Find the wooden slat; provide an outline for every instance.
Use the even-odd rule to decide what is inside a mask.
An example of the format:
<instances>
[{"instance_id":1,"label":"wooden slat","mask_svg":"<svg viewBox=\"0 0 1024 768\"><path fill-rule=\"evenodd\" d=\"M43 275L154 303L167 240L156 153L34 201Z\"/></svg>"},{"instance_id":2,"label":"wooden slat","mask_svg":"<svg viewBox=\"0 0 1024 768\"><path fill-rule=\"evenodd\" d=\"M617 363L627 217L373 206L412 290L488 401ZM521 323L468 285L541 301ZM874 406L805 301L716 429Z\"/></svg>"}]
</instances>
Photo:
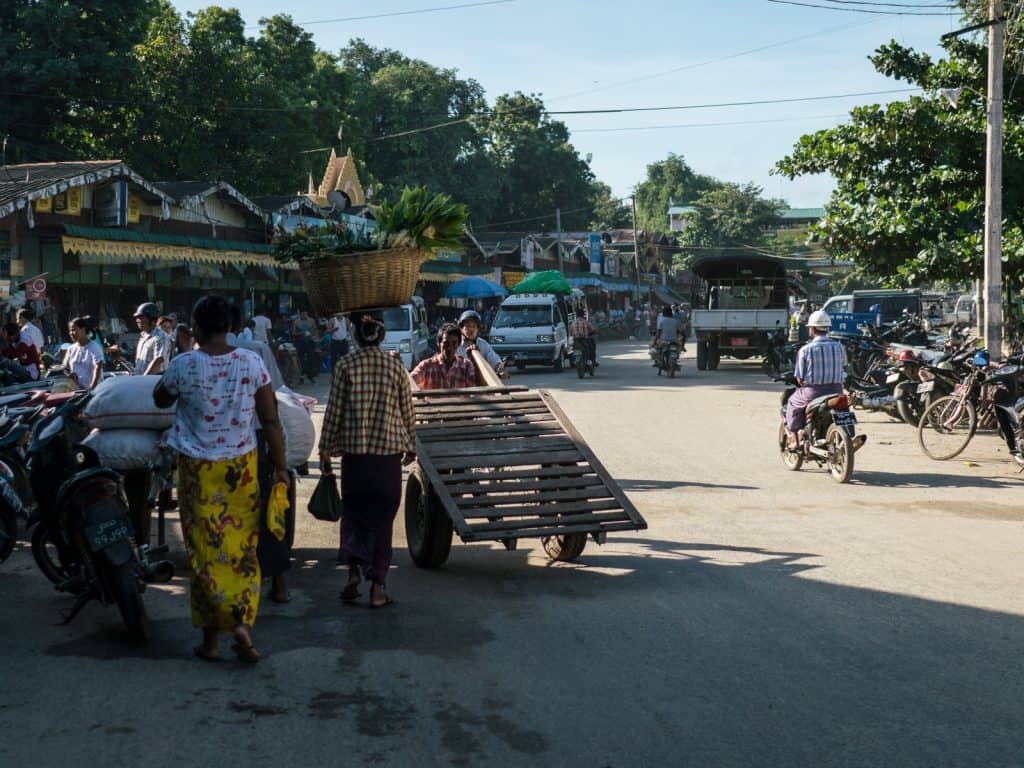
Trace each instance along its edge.
<instances>
[{"instance_id":1,"label":"wooden slat","mask_svg":"<svg viewBox=\"0 0 1024 768\"><path fill-rule=\"evenodd\" d=\"M540 538L548 536L563 535L571 533L585 533L621 531L632 531L638 529L634 522L628 520L621 522L610 521L606 522L544 527L475 533L471 531L464 536L460 536L464 542L496 541L508 539L531 538Z\"/></svg>"},{"instance_id":2,"label":"wooden slat","mask_svg":"<svg viewBox=\"0 0 1024 768\"><path fill-rule=\"evenodd\" d=\"M499 495L484 487L468 492L480 494L463 498L456 498L456 502L466 515L480 509L492 509L499 512L503 509L502 505L538 503L593 499L612 499L612 493L603 484L581 489L571 489Z\"/></svg>"},{"instance_id":3,"label":"wooden slat","mask_svg":"<svg viewBox=\"0 0 1024 768\"><path fill-rule=\"evenodd\" d=\"M419 437L426 444L432 444L476 439L524 437L533 437L545 435L554 436L564 435L563 431L555 421L547 425L542 424L527 426L502 426L497 424L472 428L465 428L448 431L437 431L425 434L421 432Z\"/></svg>"},{"instance_id":4,"label":"wooden slat","mask_svg":"<svg viewBox=\"0 0 1024 768\"><path fill-rule=\"evenodd\" d=\"M472 428L491 425L515 425L554 424L561 432L561 427L558 423L556 418L545 409L544 413L487 414L472 418L460 415L452 419L431 419L417 424L417 433L422 434L451 429Z\"/></svg>"},{"instance_id":5,"label":"wooden slat","mask_svg":"<svg viewBox=\"0 0 1024 768\"><path fill-rule=\"evenodd\" d=\"M463 440L452 442L424 442L429 446L428 451L433 458L456 456L468 457L466 465L474 465L473 457L484 456L508 455L513 457L519 454L571 450L576 448L574 443L560 434L550 437L532 437L485 440Z\"/></svg>"},{"instance_id":6,"label":"wooden slat","mask_svg":"<svg viewBox=\"0 0 1024 768\"><path fill-rule=\"evenodd\" d=\"M517 516L542 516L546 514L552 517L562 514L581 512L590 512L615 509L620 509L621 505L614 498L604 500L588 501L540 506L494 507L486 509L480 508L472 510L460 509L459 513L466 520L473 518L503 518Z\"/></svg>"},{"instance_id":7,"label":"wooden slat","mask_svg":"<svg viewBox=\"0 0 1024 768\"><path fill-rule=\"evenodd\" d=\"M647 523L611 475L588 446L566 415L546 390L542 390L540 394L546 404L558 419L568 436L574 440L577 447L594 469L596 474L605 480L606 485L629 515L631 520L636 523L639 529L647 529Z\"/></svg>"},{"instance_id":8,"label":"wooden slat","mask_svg":"<svg viewBox=\"0 0 1024 768\"><path fill-rule=\"evenodd\" d=\"M417 439L418 468L428 483L435 491L439 500L452 522L455 530L463 541L467 541L467 536L470 532L469 526L458 510L454 500L442 481L441 477L428 454L424 451L421 442ZM428 490L425 486L424 491Z\"/></svg>"},{"instance_id":9,"label":"wooden slat","mask_svg":"<svg viewBox=\"0 0 1024 768\"><path fill-rule=\"evenodd\" d=\"M420 403L415 405L416 413L442 415L475 412L493 413L498 412L507 412L511 413L519 411L534 412L548 412L548 409L542 401L522 401L504 399L491 401L481 400L446 404L436 403L426 404Z\"/></svg>"},{"instance_id":10,"label":"wooden slat","mask_svg":"<svg viewBox=\"0 0 1024 768\"><path fill-rule=\"evenodd\" d=\"M470 358L480 376L485 384L491 387L503 387L503 382L496 372L478 350L474 348L470 353Z\"/></svg>"},{"instance_id":11,"label":"wooden slat","mask_svg":"<svg viewBox=\"0 0 1024 768\"><path fill-rule=\"evenodd\" d=\"M446 399L453 399L485 397L491 396L508 395L515 393L526 393L533 394L526 385L510 385L502 384L498 386L485 386L465 388L441 389L419 389L413 393L414 399L418 401L429 398Z\"/></svg>"},{"instance_id":12,"label":"wooden slat","mask_svg":"<svg viewBox=\"0 0 1024 768\"><path fill-rule=\"evenodd\" d=\"M453 496L464 493L487 492L485 493L521 491L525 489L536 490L544 490L578 488L594 486L604 487L604 481L594 475L571 478L559 478L547 480L542 480L534 478L524 478L523 482L512 481L514 480L483 482L487 476L480 474L481 481L473 482L462 482L447 485Z\"/></svg>"},{"instance_id":13,"label":"wooden slat","mask_svg":"<svg viewBox=\"0 0 1024 768\"><path fill-rule=\"evenodd\" d=\"M418 390L414 395L414 402L419 406L431 407L460 405L481 403L518 402L537 402L543 400L537 392L530 391L519 385L518 387L484 388L457 390Z\"/></svg>"},{"instance_id":14,"label":"wooden slat","mask_svg":"<svg viewBox=\"0 0 1024 768\"><path fill-rule=\"evenodd\" d=\"M476 524L471 524L470 528L473 533L479 533L516 530L516 529L550 527L553 521L550 517L545 518L526 518L515 520L506 520ZM557 519L559 524L572 525L591 523L613 522L623 520L628 520L626 513L622 510L615 512L583 513L565 516Z\"/></svg>"},{"instance_id":15,"label":"wooden slat","mask_svg":"<svg viewBox=\"0 0 1024 768\"><path fill-rule=\"evenodd\" d=\"M530 469L508 470L499 470L488 472L453 472L442 476L446 483L458 483L483 479L490 481L499 480L525 479L551 477L570 477L590 475L594 474L592 469L588 466L570 465L572 466L541 467Z\"/></svg>"},{"instance_id":16,"label":"wooden slat","mask_svg":"<svg viewBox=\"0 0 1024 768\"><path fill-rule=\"evenodd\" d=\"M464 456L443 457L432 460L433 466L438 470L453 469L464 469L468 467L519 467L535 465L544 465L563 462L576 462L580 460L580 451L574 447L572 451L560 451L548 453L521 454L503 454L492 456L483 456L468 458Z\"/></svg>"}]
</instances>

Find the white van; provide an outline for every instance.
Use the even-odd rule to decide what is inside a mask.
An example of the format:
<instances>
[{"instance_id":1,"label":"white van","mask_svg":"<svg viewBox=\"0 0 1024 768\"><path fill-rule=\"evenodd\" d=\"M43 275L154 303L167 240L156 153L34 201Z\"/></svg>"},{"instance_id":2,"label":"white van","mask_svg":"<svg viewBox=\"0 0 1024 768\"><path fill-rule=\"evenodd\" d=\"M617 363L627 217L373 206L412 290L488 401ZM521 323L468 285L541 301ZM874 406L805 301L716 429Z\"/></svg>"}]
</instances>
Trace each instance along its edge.
<instances>
[{"instance_id":1,"label":"white van","mask_svg":"<svg viewBox=\"0 0 1024 768\"><path fill-rule=\"evenodd\" d=\"M422 297L414 296L411 303L399 306L361 310L361 314L368 314L382 321L385 326L386 334L381 348L388 352L394 351L398 353L407 369L412 370L420 361L429 356L429 332L426 309Z\"/></svg>"},{"instance_id":2,"label":"white van","mask_svg":"<svg viewBox=\"0 0 1024 768\"><path fill-rule=\"evenodd\" d=\"M500 357L515 357L516 367L521 370L528 365L539 365L552 366L555 371L561 371L570 350L567 327L574 317L571 311L571 302L560 294L513 294L503 301L490 329L489 342Z\"/></svg>"}]
</instances>

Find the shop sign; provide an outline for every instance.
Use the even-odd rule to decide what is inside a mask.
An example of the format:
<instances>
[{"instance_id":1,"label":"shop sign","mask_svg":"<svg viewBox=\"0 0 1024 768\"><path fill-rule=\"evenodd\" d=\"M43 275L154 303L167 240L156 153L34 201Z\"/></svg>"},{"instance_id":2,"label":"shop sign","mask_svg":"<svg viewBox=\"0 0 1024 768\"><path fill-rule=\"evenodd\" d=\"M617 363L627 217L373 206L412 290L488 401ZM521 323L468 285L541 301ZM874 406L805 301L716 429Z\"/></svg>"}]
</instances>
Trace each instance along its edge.
<instances>
[{"instance_id":1,"label":"shop sign","mask_svg":"<svg viewBox=\"0 0 1024 768\"><path fill-rule=\"evenodd\" d=\"M60 193L52 199L53 205L53 212L58 214L65 215L77 216L81 214L81 210L82 192L80 187L76 187Z\"/></svg>"},{"instance_id":2,"label":"shop sign","mask_svg":"<svg viewBox=\"0 0 1024 768\"><path fill-rule=\"evenodd\" d=\"M53 198L41 198L34 201L34 209L36 213L51 213L53 210Z\"/></svg>"},{"instance_id":3,"label":"shop sign","mask_svg":"<svg viewBox=\"0 0 1024 768\"><path fill-rule=\"evenodd\" d=\"M42 299L46 297L48 273L42 273L24 282L25 291L27 300Z\"/></svg>"},{"instance_id":4,"label":"shop sign","mask_svg":"<svg viewBox=\"0 0 1024 768\"><path fill-rule=\"evenodd\" d=\"M522 251L521 264L528 270L532 270L534 267L535 256L534 251L534 240L526 240L525 245Z\"/></svg>"},{"instance_id":5,"label":"shop sign","mask_svg":"<svg viewBox=\"0 0 1024 768\"><path fill-rule=\"evenodd\" d=\"M600 233L589 233L589 251L590 271L594 274L601 274L602 270L601 264L602 262L602 239Z\"/></svg>"},{"instance_id":6,"label":"shop sign","mask_svg":"<svg viewBox=\"0 0 1024 768\"><path fill-rule=\"evenodd\" d=\"M432 260L451 263L461 263L461 260L463 251L460 249L437 249L433 251Z\"/></svg>"},{"instance_id":7,"label":"shop sign","mask_svg":"<svg viewBox=\"0 0 1024 768\"><path fill-rule=\"evenodd\" d=\"M525 278L526 274L525 272L503 270L501 277L501 284L505 287L510 289L521 282Z\"/></svg>"},{"instance_id":8,"label":"shop sign","mask_svg":"<svg viewBox=\"0 0 1024 768\"><path fill-rule=\"evenodd\" d=\"M93 198L93 206L96 217L96 222L101 226L112 227L125 226L128 221L128 198L127 183L123 181L116 181L109 184L97 187L94 191Z\"/></svg>"},{"instance_id":9,"label":"shop sign","mask_svg":"<svg viewBox=\"0 0 1024 768\"><path fill-rule=\"evenodd\" d=\"M604 261L604 275L619 277L619 259L617 255L614 255Z\"/></svg>"},{"instance_id":10,"label":"shop sign","mask_svg":"<svg viewBox=\"0 0 1024 768\"><path fill-rule=\"evenodd\" d=\"M128 223L139 223L141 210L141 202L135 195L127 195L127 208L126 217Z\"/></svg>"}]
</instances>

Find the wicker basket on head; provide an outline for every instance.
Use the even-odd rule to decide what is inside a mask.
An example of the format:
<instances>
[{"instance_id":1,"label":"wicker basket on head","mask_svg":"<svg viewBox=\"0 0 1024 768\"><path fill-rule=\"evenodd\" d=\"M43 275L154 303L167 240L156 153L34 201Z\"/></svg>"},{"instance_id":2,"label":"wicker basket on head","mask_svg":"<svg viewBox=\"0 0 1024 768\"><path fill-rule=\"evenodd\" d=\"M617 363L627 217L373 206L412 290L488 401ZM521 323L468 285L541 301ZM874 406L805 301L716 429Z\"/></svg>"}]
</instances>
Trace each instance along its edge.
<instances>
[{"instance_id":1,"label":"wicker basket on head","mask_svg":"<svg viewBox=\"0 0 1024 768\"><path fill-rule=\"evenodd\" d=\"M365 308L402 305L409 302L414 293L421 264L429 256L428 252L413 248L398 248L340 255L332 255L300 262L299 269L303 284L314 311L320 315L331 315Z\"/></svg>"}]
</instances>

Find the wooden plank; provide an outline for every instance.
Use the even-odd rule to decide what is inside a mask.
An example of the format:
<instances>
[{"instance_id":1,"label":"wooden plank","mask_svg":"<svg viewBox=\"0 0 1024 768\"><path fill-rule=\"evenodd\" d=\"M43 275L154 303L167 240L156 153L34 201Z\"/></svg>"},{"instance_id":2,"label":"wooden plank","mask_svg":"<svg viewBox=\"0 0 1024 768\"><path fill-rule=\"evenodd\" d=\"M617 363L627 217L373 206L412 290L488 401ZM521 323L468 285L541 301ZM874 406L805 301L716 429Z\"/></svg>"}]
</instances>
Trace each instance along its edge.
<instances>
[{"instance_id":1,"label":"wooden plank","mask_svg":"<svg viewBox=\"0 0 1024 768\"><path fill-rule=\"evenodd\" d=\"M503 505L536 503L594 499L612 499L612 493L602 484L586 488L544 491L513 494L497 494L485 486L481 486L476 492L470 491L479 495L455 499L464 514L470 514L480 509L492 509L500 512ZM452 491L453 498L457 495Z\"/></svg>"},{"instance_id":2,"label":"wooden plank","mask_svg":"<svg viewBox=\"0 0 1024 768\"><path fill-rule=\"evenodd\" d=\"M465 493L474 493L482 491L489 493L500 492L513 492L524 489L539 490L547 490L588 487L593 486L604 487L604 481L595 475L584 476L572 478L560 478L545 480L526 478L521 482L513 480L488 482L486 475L480 474L478 482L460 482L447 485L453 496Z\"/></svg>"},{"instance_id":3,"label":"wooden plank","mask_svg":"<svg viewBox=\"0 0 1024 768\"><path fill-rule=\"evenodd\" d=\"M484 387L468 389L428 390L420 390L414 394L414 402L418 405L430 407L446 406L460 404L506 402L537 402L542 400L538 393L528 390L523 386L515 387Z\"/></svg>"},{"instance_id":4,"label":"wooden plank","mask_svg":"<svg viewBox=\"0 0 1024 768\"><path fill-rule=\"evenodd\" d=\"M470 417L460 414L449 420L443 419L433 419L417 424L417 432L421 434L450 429L475 428L492 425L527 425L540 424L553 425L561 432L561 426L553 415L545 409L544 413L522 413L506 414L500 413L486 414L475 417Z\"/></svg>"},{"instance_id":5,"label":"wooden plank","mask_svg":"<svg viewBox=\"0 0 1024 768\"><path fill-rule=\"evenodd\" d=\"M564 432L556 422L552 422L549 426L540 425L524 426L502 426L497 424L472 428L465 428L448 431L436 431L428 433L419 432L420 439L429 444L478 439L519 437L517 438L544 436L563 436Z\"/></svg>"},{"instance_id":6,"label":"wooden plank","mask_svg":"<svg viewBox=\"0 0 1024 768\"><path fill-rule=\"evenodd\" d=\"M489 481L554 477L561 477L566 478L594 474L589 466L570 465L570 466L539 467L532 469L508 470L498 470L487 472L456 472L444 475L445 482L450 483L473 481L484 479Z\"/></svg>"},{"instance_id":7,"label":"wooden plank","mask_svg":"<svg viewBox=\"0 0 1024 768\"><path fill-rule=\"evenodd\" d=\"M541 400L527 401L504 399L498 400L472 400L447 403L417 403L415 407L416 413L441 414L478 411L491 412L502 412L530 411L549 412L547 407Z\"/></svg>"},{"instance_id":8,"label":"wooden plank","mask_svg":"<svg viewBox=\"0 0 1024 768\"><path fill-rule=\"evenodd\" d=\"M458 456L469 457L468 466L473 464L472 458L479 456L489 457L498 456L508 456L512 461L520 454L575 450L575 443L560 434L550 437L531 437L485 440L463 440L452 442L425 442L428 451L433 458L438 459L445 457Z\"/></svg>"},{"instance_id":9,"label":"wooden plank","mask_svg":"<svg viewBox=\"0 0 1024 768\"><path fill-rule=\"evenodd\" d=\"M413 393L414 399L419 400L430 398L457 398L484 395L496 395L531 392L526 385L511 385L501 384L496 386L488 385L477 387L427 390L419 389Z\"/></svg>"},{"instance_id":10,"label":"wooden plank","mask_svg":"<svg viewBox=\"0 0 1024 768\"><path fill-rule=\"evenodd\" d=\"M588 533L638 530L637 525L631 521L620 522L610 521L598 523L588 523L560 526L549 526L526 529L514 529L503 531L487 531L478 533L470 532L466 535L460 537L464 542L493 541L498 541L506 539L537 538L574 533Z\"/></svg>"},{"instance_id":11,"label":"wooden plank","mask_svg":"<svg viewBox=\"0 0 1024 768\"><path fill-rule=\"evenodd\" d=\"M487 386L499 388L504 386L502 380L480 352L475 348L470 351L470 358L482 380Z\"/></svg>"},{"instance_id":12,"label":"wooden plank","mask_svg":"<svg viewBox=\"0 0 1024 768\"><path fill-rule=\"evenodd\" d=\"M546 404L565 430L567 435L575 441L577 447L594 469L596 474L605 480L606 485L625 510L629 513L630 519L642 529L646 529L647 523L611 475L588 446L585 441L562 410L546 390L541 390L540 394Z\"/></svg>"},{"instance_id":13,"label":"wooden plank","mask_svg":"<svg viewBox=\"0 0 1024 768\"><path fill-rule=\"evenodd\" d=\"M418 410L414 413L418 423L439 423L466 420L514 418L525 416L533 416L557 420L544 405L526 405L497 408L478 408L451 410L443 410L435 412L425 412Z\"/></svg>"},{"instance_id":14,"label":"wooden plank","mask_svg":"<svg viewBox=\"0 0 1024 768\"><path fill-rule=\"evenodd\" d=\"M558 463L575 463L581 460L579 449L574 447L572 451L559 451L547 453L521 454L504 454L489 456L458 456L437 458L433 460L434 467L439 470L450 469L464 469L472 467L520 467L536 465L546 465Z\"/></svg>"},{"instance_id":15,"label":"wooden plank","mask_svg":"<svg viewBox=\"0 0 1024 768\"><path fill-rule=\"evenodd\" d=\"M552 527L552 519L548 518L524 518L516 520L506 520L476 524L471 524L470 529L473 534L502 531L510 531L518 529L543 528ZM624 511L619 510L615 512L583 513L567 515L557 520L561 525L568 526L589 523L599 524L605 522L628 521L628 517Z\"/></svg>"},{"instance_id":16,"label":"wooden plank","mask_svg":"<svg viewBox=\"0 0 1024 768\"><path fill-rule=\"evenodd\" d=\"M614 499L531 506L478 508L472 510L460 509L459 514L468 521L473 518L488 518L522 516L545 516L556 517L560 514L620 509L621 505Z\"/></svg>"}]
</instances>

